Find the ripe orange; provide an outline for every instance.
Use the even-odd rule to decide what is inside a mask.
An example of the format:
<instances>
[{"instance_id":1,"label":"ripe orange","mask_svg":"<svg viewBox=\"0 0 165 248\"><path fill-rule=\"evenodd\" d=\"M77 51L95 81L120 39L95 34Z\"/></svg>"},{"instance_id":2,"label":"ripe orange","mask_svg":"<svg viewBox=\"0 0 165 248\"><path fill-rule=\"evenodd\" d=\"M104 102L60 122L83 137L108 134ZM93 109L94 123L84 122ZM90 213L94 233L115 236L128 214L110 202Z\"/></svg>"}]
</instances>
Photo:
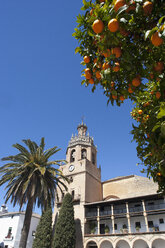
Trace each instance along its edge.
<instances>
[{"instance_id":1,"label":"ripe orange","mask_svg":"<svg viewBox=\"0 0 165 248\"><path fill-rule=\"evenodd\" d=\"M101 33L103 31L104 27L104 25L102 21L98 19L94 21L92 27L93 31L97 34Z\"/></svg>"},{"instance_id":2,"label":"ripe orange","mask_svg":"<svg viewBox=\"0 0 165 248\"><path fill-rule=\"evenodd\" d=\"M129 6L127 10L125 11L128 12L132 10L135 10L136 8L136 2L135 1L131 1L129 4Z\"/></svg>"},{"instance_id":3,"label":"ripe orange","mask_svg":"<svg viewBox=\"0 0 165 248\"><path fill-rule=\"evenodd\" d=\"M153 8L153 3L149 1L146 1L143 5L143 10L146 15L151 13Z\"/></svg>"},{"instance_id":4,"label":"ripe orange","mask_svg":"<svg viewBox=\"0 0 165 248\"><path fill-rule=\"evenodd\" d=\"M163 40L160 36L159 38L159 34L160 33L156 32L151 36L151 41L154 46L160 46L163 42Z\"/></svg>"},{"instance_id":5,"label":"ripe orange","mask_svg":"<svg viewBox=\"0 0 165 248\"><path fill-rule=\"evenodd\" d=\"M157 176L161 177L159 176L161 176L163 175L159 172L158 171Z\"/></svg>"},{"instance_id":6,"label":"ripe orange","mask_svg":"<svg viewBox=\"0 0 165 248\"><path fill-rule=\"evenodd\" d=\"M94 63L97 63L97 58L95 58L94 61Z\"/></svg>"},{"instance_id":7,"label":"ripe orange","mask_svg":"<svg viewBox=\"0 0 165 248\"><path fill-rule=\"evenodd\" d=\"M118 10L118 9L125 5L125 1L123 0L117 0L115 3L114 8L116 13Z\"/></svg>"},{"instance_id":8,"label":"ripe orange","mask_svg":"<svg viewBox=\"0 0 165 248\"><path fill-rule=\"evenodd\" d=\"M127 36L129 35L129 32L121 28L119 30L121 35L126 37Z\"/></svg>"},{"instance_id":9,"label":"ripe orange","mask_svg":"<svg viewBox=\"0 0 165 248\"><path fill-rule=\"evenodd\" d=\"M120 69L120 64L117 62L116 61L114 68L113 66L113 71L116 72L118 72Z\"/></svg>"},{"instance_id":10,"label":"ripe orange","mask_svg":"<svg viewBox=\"0 0 165 248\"><path fill-rule=\"evenodd\" d=\"M120 100L123 101L125 100L125 97L124 96L120 96Z\"/></svg>"},{"instance_id":11,"label":"ripe orange","mask_svg":"<svg viewBox=\"0 0 165 248\"><path fill-rule=\"evenodd\" d=\"M130 87L129 86L128 91L129 93L133 93L133 89Z\"/></svg>"},{"instance_id":12,"label":"ripe orange","mask_svg":"<svg viewBox=\"0 0 165 248\"><path fill-rule=\"evenodd\" d=\"M106 58L110 56L111 54L111 53L110 49L107 49L107 51L103 52L104 57Z\"/></svg>"},{"instance_id":13,"label":"ripe orange","mask_svg":"<svg viewBox=\"0 0 165 248\"><path fill-rule=\"evenodd\" d=\"M159 61L159 63L158 61L154 67L154 70L158 72L160 72L164 69L164 65L163 62Z\"/></svg>"},{"instance_id":14,"label":"ripe orange","mask_svg":"<svg viewBox=\"0 0 165 248\"><path fill-rule=\"evenodd\" d=\"M93 7L90 11L90 15L92 16L94 11L94 9Z\"/></svg>"},{"instance_id":15,"label":"ripe orange","mask_svg":"<svg viewBox=\"0 0 165 248\"><path fill-rule=\"evenodd\" d=\"M150 93L152 96L154 93L153 89Z\"/></svg>"},{"instance_id":16,"label":"ripe orange","mask_svg":"<svg viewBox=\"0 0 165 248\"><path fill-rule=\"evenodd\" d=\"M85 63L89 63L90 61L90 57L88 56L84 56L84 61Z\"/></svg>"},{"instance_id":17,"label":"ripe orange","mask_svg":"<svg viewBox=\"0 0 165 248\"><path fill-rule=\"evenodd\" d=\"M138 110L138 114L141 115L143 112L143 110Z\"/></svg>"},{"instance_id":18,"label":"ripe orange","mask_svg":"<svg viewBox=\"0 0 165 248\"><path fill-rule=\"evenodd\" d=\"M113 54L117 57L115 58L119 58L121 55L121 48L119 47L114 47L116 48L112 48L112 54Z\"/></svg>"},{"instance_id":19,"label":"ripe orange","mask_svg":"<svg viewBox=\"0 0 165 248\"><path fill-rule=\"evenodd\" d=\"M112 95L112 97L115 101L117 99L117 95Z\"/></svg>"},{"instance_id":20,"label":"ripe orange","mask_svg":"<svg viewBox=\"0 0 165 248\"><path fill-rule=\"evenodd\" d=\"M146 115L146 119L148 120L149 119L149 115Z\"/></svg>"},{"instance_id":21,"label":"ripe orange","mask_svg":"<svg viewBox=\"0 0 165 248\"><path fill-rule=\"evenodd\" d=\"M109 63L107 62L105 62L102 67L103 70L105 70L109 68L110 68Z\"/></svg>"},{"instance_id":22,"label":"ripe orange","mask_svg":"<svg viewBox=\"0 0 165 248\"><path fill-rule=\"evenodd\" d=\"M161 93L160 92L156 92L156 98L159 99L161 97Z\"/></svg>"},{"instance_id":23,"label":"ripe orange","mask_svg":"<svg viewBox=\"0 0 165 248\"><path fill-rule=\"evenodd\" d=\"M114 82L111 82L111 86L112 88L116 85L115 84Z\"/></svg>"},{"instance_id":24,"label":"ripe orange","mask_svg":"<svg viewBox=\"0 0 165 248\"><path fill-rule=\"evenodd\" d=\"M101 74L100 71L97 71L96 74L96 78L99 79L101 78Z\"/></svg>"},{"instance_id":25,"label":"ripe orange","mask_svg":"<svg viewBox=\"0 0 165 248\"><path fill-rule=\"evenodd\" d=\"M94 79L92 77L90 80L89 78L89 83L92 84L94 84Z\"/></svg>"},{"instance_id":26,"label":"ripe orange","mask_svg":"<svg viewBox=\"0 0 165 248\"><path fill-rule=\"evenodd\" d=\"M115 19L111 19L108 24L108 29L112 32L116 32L119 28L119 24L118 20L114 18Z\"/></svg>"},{"instance_id":27,"label":"ripe orange","mask_svg":"<svg viewBox=\"0 0 165 248\"><path fill-rule=\"evenodd\" d=\"M136 87L138 87L141 83L141 81L139 77L137 77L132 80L132 85Z\"/></svg>"},{"instance_id":28,"label":"ripe orange","mask_svg":"<svg viewBox=\"0 0 165 248\"><path fill-rule=\"evenodd\" d=\"M90 70L91 69L87 68L85 70L85 78L89 80L90 78L91 80L92 75Z\"/></svg>"},{"instance_id":29,"label":"ripe orange","mask_svg":"<svg viewBox=\"0 0 165 248\"><path fill-rule=\"evenodd\" d=\"M85 73L85 78L89 80L90 78L91 80L92 74L90 73L86 74Z\"/></svg>"}]
</instances>

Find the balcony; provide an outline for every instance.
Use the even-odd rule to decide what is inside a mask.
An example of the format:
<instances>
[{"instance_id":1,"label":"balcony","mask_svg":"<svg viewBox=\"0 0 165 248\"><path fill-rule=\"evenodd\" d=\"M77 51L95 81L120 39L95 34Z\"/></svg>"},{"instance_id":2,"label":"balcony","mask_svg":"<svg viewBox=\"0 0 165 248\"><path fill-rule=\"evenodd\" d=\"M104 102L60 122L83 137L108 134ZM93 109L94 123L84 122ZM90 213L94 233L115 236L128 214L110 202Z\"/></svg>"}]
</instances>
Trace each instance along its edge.
<instances>
[{"instance_id":1,"label":"balcony","mask_svg":"<svg viewBox=\"0 0 165 248\"><path fill-rule=\"evenodd\" d=\"M163 204L156 204L150 205L146 205L146 211L152 211L161 210L165 210L165 203L161 203Z\"/></svg>"},{"instance_id":2,"label":"balcony","mask_svg":"<svg viewBox=\"0 0 165 248\"><path fill-rule=\"evenodd\" d=\"M100 211L100 216L110 216L111 214L111 210L103 210L105 211Z\"/></svg>"}]
</instances>

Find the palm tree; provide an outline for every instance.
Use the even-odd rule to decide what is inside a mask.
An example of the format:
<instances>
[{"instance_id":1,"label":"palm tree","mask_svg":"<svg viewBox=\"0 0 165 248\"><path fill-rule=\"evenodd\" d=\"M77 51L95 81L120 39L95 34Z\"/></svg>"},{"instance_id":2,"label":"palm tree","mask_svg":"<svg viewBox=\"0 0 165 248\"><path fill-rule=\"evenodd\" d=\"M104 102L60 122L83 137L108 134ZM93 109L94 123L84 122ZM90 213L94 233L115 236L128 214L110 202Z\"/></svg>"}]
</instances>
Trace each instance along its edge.
<instances>
[{"instance_id":1,"label":"palm tree","mask_svg":"<svg viewBox=\"0 0 165 248\"><path fill-rule=\"evenodd\" d=\"M16 155L10 156L2 158L2 161L11 161L7 163L0 168L0 186L5 183L8 183L6 187L7 191L5 197L5 203L10 199L14 207L17 203L19 205L21 210L23 205L26 204L26 208L24 221L20 241L19 248L26 248L26 246L30 225L33 208L36 204L43 210L51 202L52 207L54 205L56 189L57 186L62 191L63 186L66 189L64 182L68 180L63 176L61 171L52 165L60 165L64 160L54 161L49 161L49 158L60 150L55 147L49 149L44 151L45 145L44 138L42 138L39 147L35 142L28 139L23 141L26 147L23 146L17 143L17 144L12 145L20 152Z\"/></svg>"}]
</instances>

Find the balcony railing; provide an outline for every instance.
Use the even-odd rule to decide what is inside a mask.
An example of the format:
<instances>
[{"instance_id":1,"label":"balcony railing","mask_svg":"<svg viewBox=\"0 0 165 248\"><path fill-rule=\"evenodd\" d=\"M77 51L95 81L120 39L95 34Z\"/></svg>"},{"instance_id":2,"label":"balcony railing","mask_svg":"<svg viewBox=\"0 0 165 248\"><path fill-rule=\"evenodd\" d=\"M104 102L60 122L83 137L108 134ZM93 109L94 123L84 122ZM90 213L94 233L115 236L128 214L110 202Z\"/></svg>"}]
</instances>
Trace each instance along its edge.
<instances>
[{"instance_id":1,"label":"balcony railing","mask_svg":"<svg viewBox=\"0 0 165 248\"><path fill-rule=\"evenodd\" d=\"M155 210L161 210L159 209L165 210L165 203L161 203L163 204L156 204L150 205L146 205L146 211Z\"/></svg>"},{"instance_id":2,"label":"balcony railing","mask_svg":"<svg viewBox=\"0 0 165 248\"><path fill-rule=\"evenodd\" d=\"M88 217L96 217L97 215L97 211L92 211L90 212L86 212L85 216Z\"/></svg>"},{"instance_id":3,"label":"balcony railing","mask_svg":"<svg viewBox=\"0 0 165 248\"><path fill-rule=\"evenodd\" d=\"M126 213L126 209L125 208L121 209L123 208L119 209L114 209L114 214L125 214Z\"/></svg>"},{"instance_id":4,"label":"balcony railing","mask_svg":"<svg viewBox=\"0 0 165 248\"><path fill-rule=\"evenodd\" d=\"M111 215L111 210L103 210L105 211L100 211L100 216L104 216Z\"/></svg>"},{"instance_id":5,"label":"balcony railing","mask_svg":"<svg viewBox=\"0 0 165 248\"><path fill-rule=\"evenodd\" d=\"M143 212L143 207L141 206L137 207L130 207L129 210L130 213L137 212Z\"/></svg>"}]
</instances>

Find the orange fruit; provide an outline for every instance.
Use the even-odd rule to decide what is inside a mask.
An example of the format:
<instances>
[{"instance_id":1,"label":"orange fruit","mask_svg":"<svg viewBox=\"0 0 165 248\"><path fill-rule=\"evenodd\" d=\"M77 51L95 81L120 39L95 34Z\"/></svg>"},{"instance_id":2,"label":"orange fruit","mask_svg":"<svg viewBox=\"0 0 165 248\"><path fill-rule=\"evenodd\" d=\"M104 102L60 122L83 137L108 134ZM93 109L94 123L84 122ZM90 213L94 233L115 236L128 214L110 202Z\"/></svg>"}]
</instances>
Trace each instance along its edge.
<instances>
[{"instance_id":1,"label":"orange fruit","mask_svg":"<svg viewBox=\"0 0 165 248\"><path fill-rule=\"evenodd\" d=\"M104 57L106 58L110 56L111 54L111 53L110 49L107 49L107 51L103 52Z\"/></svg>"},{"instance_id":2,"label":"orange fruit","mask_svg":"<svg viewBox=\"0 0 165 248\"><path fill-rule=\"evenodd\" d=\"M143 110L138 110L138 114L141 115L143 112Z\"/></svg>"},{"instance_id":3,"label":"orange fruit","mask_svg":"<svg viewBox=\"0 0 165 248\"><path fill-rule=\"evenodd\" d=\"M112 32L116 32L119 28L119 24L118 20L114 18L115 19L111 19L108 24L108 29Z\"/></svg>"},{"instance_id":4,"label":"orange fruit","mask_svg":"<svg viewBox=\"0 0 165 248\"><path fill-rule=\"evenodd\" d=\"M120 96L120 100L123 101L125 100L124 96Z\"/></svg>"},{"instance_id":5,"label":"orange fruit","mask_svg":"<svg viewBox=\"0 0 165 248\"><path fill-rule=\"evenodd\" d=\"M94 9L93 7L90 11L90 15L92 16L94 11Z\"/></svg>"},{"instance_id":6,"label":"orange fruit","mask_svg":"<svg viewBox=\"0 0 165 248\"><path fill-rule=\"evenodd\" d=\"M90 72L89 74L85 74L85 78L89 80L90 78L91 80L92 74Z\"/></svg>"},{"instance_id":7,"label":"orange fruit","mask_svg":"<svg viewBox=\"0 0 165 248\"><path fill-rule=\"evenodd\" d=\"M91 69L87 68L85 70L85 78L89 80L90 78L91 80L92 75L90 70Z\"/></svg>"},{"instance_id":8,"label":"orange fruit","mask_svg":"<svg viewBox=\"0 0 165 248\"><path fill-rule=\"evenodd\" d=\"M154 70L158 72L160 72L164 69L164 65L163 62L159 61L159 63L158 61L154 67Z\"/></svg>"},{"instance_id":9,"label":"orange fruit","mask_svg":"<svg viewBox=\"0 0 165 248\"><path fill-rule=\"evenodd\" d=\"M97 58L95 58L94 61L94 63L97 63Z\"/></svg>"},{"instance_id":10,"label":"orange fruit","mask_svg":"<svg viewBox=\"0 0 165 248\"><path fill-rule=\"evenodd\" d=\"M115 58L119 58L121 55L121 48L119 47L114 47L116 48L112 48L112 54L113 54L117 57Z\"/></svg>"},{"instance_id":11,"label":"orange fruit","mask_svg":"<svg viewBox=\"0 0 165 248\"><path fill-rule=\"evenodd\" d=\"M156 98L159 99L161 97L161 93L160 92L156 92Z\"/></svg>"},{"instance_id":12,"label":"orange fruit","mask_svg":"<svg viewBox=\"0 0 165 248\"><path fill-rule=\"evenodd\" d=\"M94 79L92 77L90 80L89 78L89 83L92 84L94 84Z\"/></svg>"},{"instance_id":13,"label":"orange fruit","mask_svg":"<svg viewBox=\"0 0 165 248\"><path fill-rule=\"evenodd\" d=\"M96 78L99 79L101 78L101 74L100 71L97 71L96 74Z\"/></svg>"},{"instance_id":14,"label":"orange fruit","mask_svg":"<svg viewBox=\"0 0 165 248\"><path fill-rule=\"evenodd\" d=\"M143 10L146 15L151 13L153 8L153 3L149 1L146 1L143 5Z\"/></svg>"},{"instance_id":15,"label":"orange fruit","mask_svg":"<svg viewBox=\"0 0 165 248\"><path fill-rule=\"evenodd\" d=\"M132 80L132 85L136 87L138 87L141 83L141 81L139 77L137 77Z\"/></svg>"},{"instance_id":16,"label":"orange fruit","mask_svg":"<svg viewBox=\"0 0 165 248\"><path fill-rule=\"evenodd\" d=\"M98 19L94 21L92 27L93 31L97 34L101 33L103 31L104 27L104 25L102 21Z\"/></svg>"},{"instance_id":17,"label":"orange fruit","mask_svg":"<svg viewBox=\"0 0 165 248\"><path fill-rule=\"evenodd\" d=\"M151 36L151 41L154 46L160 46L163 42L163 40L160 36L159 38L159 34L160 33L156 32Z\"/></svg>"},{"instance_id":18,"label":"orange fruit","mask_svg":"<svg viewBox=\"0 0 165 248\"><path fill-rule=\"evenodd\" d=\"M159 172L158 171L157 176L161 176L163 175Z\"/></svg>"},{"instance_id":19,"label":"orange fruit","mask_svg":"<svg viewBox=\"0 0 165 248\"><path fill-rule=\"evenodd\" d=\"M115 84L114 82L111 82L111 86L112 88L116 85Z\"/></svg>"},{"instance_id":20,"label":"orange fruit","mask_svg":"<svg viewBox=\"0 0 165 248\"><path fill-rule=\"evenodd\" d=\"M105 0L99 0L100 4L102 2L105 2Z\"/></svg>"},{"instance_id":21,"label":"orange fruit","mask_svg":"<svg viewBox=\"0 0 165 248\"><path fill-rule=\"evenodd\" d=\"M133 89L130 87L129 86L128 91L129 93L133 93Z\"/></svg>"},{"instance_id":22,"label":"orange fruit","mask_svg":"<svg viewBox=\"0 0 165 248\"><path fill-rule=\"evenodd\" d=\"M112 97L115 101L117 99L117 95L112 95Z\"/></svg>"},{"instance_id":23,"label":"orange fruit","mask_svg":"<svg viewBox=\"0 0 165 248\"><path fill-rule=\"evenodd\" d=\"M88 56L84 56L84 61L85 63L89 63L90 61L90 57Z\"/></svg>"},{"instance_id":24,"label":"orange fruit","mask_svg":"<svg viewBox=\"0 0 165 248\"><path fill-rule=\"evenodd\" d=\"M154 93L153 89L150 93L152 96Z\"/></svg>"},{"instance_id":25,"label":"orange fruit","mask_svg":"<svg viewBox=\"0 0 165 248\"><path fill-rule=\"evenodd\" d=\"M107 62L105 62L102 67L103 70L105 70L109 68L110 68L109 63Z\"/></svg>"},{"instance_id":26,"label":"orange fruit","mask_svg":"<svg viewBox=\"0 0 165 248\"><path fill-rule=\"evenodd\" d=\"M118 72L120 69L120 64L117 62L116 61L114 68L113 66L113 71L116 72Z\"/></svg>"},{"instance_id":27,"label":"orange fruit","mask_svg":"<svg viewBox=\"0 0 165 248\"><path fill-rule=\"evenodd\" d=\"M129 34L129 32L121 28L119 30L121 35L124 36L128 36Z\"/></svg>"},{"instance_id":28,"label":"orange fruit","mask_svg":"<svg viewBox=\"0 0 165 248\"><path fill-rule=\"evenodd\" d=\"M114 8L116 13L118 10L118 9L125 5L125 1L123 0L117 0L115 3Z\"/></svg>"},{"instance_id":29,"label":"orange fruit","mask_svg":"<svg viewBox=\"0 0 165 248\"><path fill-rule=\"evenodd\" d=\"M135 1L131 1L129 4L129 6L127 10L125 11L128 12L132 10L135 10L136 8L136 2Z\"/></svg>"}]
</instances>

